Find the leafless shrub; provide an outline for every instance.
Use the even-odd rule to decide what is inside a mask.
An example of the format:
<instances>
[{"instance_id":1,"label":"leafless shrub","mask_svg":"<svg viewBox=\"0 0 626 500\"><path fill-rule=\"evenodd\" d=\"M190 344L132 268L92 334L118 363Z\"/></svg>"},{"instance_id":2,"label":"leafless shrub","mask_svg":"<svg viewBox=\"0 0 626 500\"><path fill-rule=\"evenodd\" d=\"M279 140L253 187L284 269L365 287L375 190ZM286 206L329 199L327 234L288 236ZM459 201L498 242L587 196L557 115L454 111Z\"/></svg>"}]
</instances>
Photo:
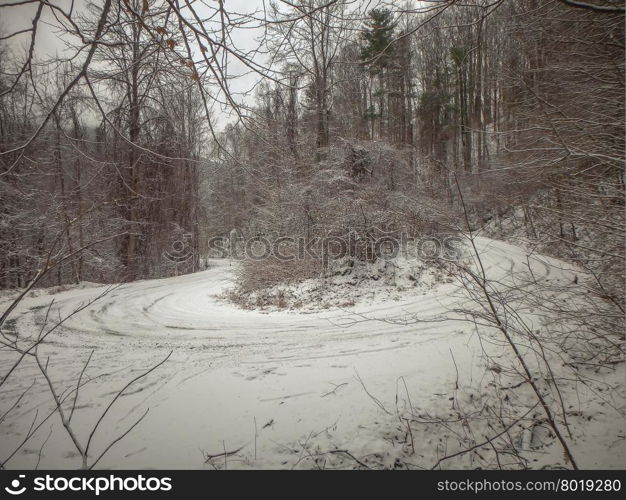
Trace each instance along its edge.
<instances>
[{"instance_id":1,"label":"leafless shrub","mask_svg":"<svg viewBox=\"0 0 626 500\"><path fill-rule=\"evenodd\" d=\"M278 285L285 285L296 284L308 279L320 277L323 271L322 260L309 257L301 259L285 260L274 257L269 257L263 260L245 259L238 263L238 270L234 290L230 293L232 298L238 301L254 292L259 292Z\"/></svg>"}]
</instances>

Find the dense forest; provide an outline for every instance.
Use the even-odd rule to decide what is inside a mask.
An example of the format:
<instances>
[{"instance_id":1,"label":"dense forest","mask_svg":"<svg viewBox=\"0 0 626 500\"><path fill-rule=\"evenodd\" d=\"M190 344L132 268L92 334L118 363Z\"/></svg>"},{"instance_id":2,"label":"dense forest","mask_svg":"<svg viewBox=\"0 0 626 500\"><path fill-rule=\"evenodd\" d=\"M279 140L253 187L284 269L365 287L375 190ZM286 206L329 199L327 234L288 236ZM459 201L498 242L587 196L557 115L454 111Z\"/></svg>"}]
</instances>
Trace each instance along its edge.
<instances>
[{"instance_id":1,"label":"dense forest","mask_svg":"<svg viewBox=\"0 0 626 500\"><path fill-rule=\"evenodd\" d=\"M102 0L82 4L29 1L0 4L0 289L25 293L41 287L64 287L86 282L110 284L182 275L210 268L210 258L226 256L223 245L258 238L277 240L356 237L366 243L381 237L459 235L474 244L473 234L523 244L529 249L576 266L572 285L584 284L585 304L570 302L568 287L551 282L527 295L522 285L509 294L492 292L485 274L465 274L448 261L435 263L446 275L455 276L485 309L475 318L501 330L513 349L552 429L558 437L569 464L576 465L556 418L566 413L559 395L547 401L509 336L515 327L533 337L535 331L516 317L518 310L544 307L570 321L568 329L591 350L584 354L562 337L554 343L586 364L613 365L622 356L625 262L624 1L614 0L434 0L423 2L362 2L354 0L292 0L243 9L224 2L195 2L183 0ZM238 259L234 288L227 298L244 307L285 305L273 296L259 297L259 291L338 273L322 255L301 259ZM344 254L352 268L376 260L358 245L350 245ZM60 43L50 51L41 38L53 26ZM13 305L0 318L0 328L11 313ZM508 300L528 300L522 308ZM551 371L545 356L541 370Z\"/></svg>"},{"instance_id":2,"label":"dense forest","mask_svg":"<svg viewBox=\"0 0 626 500\"><path fill-rule=\"evenodd\" d=\"M93 5L77 17L70 35L96 36L98 18L118 21L102 30L83 67L72 57L34 60L33 44L15 44L5 25L0 58L2 84L0 140L2 157L2 287L25 287L48 259L64 259L43 279L51 285L89 280L104 282L163 276L198 269L209 238L236 230L243 234L320 235L372 226L415 233L436 231L453 223L459 210L457 182L464 192L473 225L504 216L514 207L522 208L529 235L549 250L581 260L620 304L623 298L622 252L624 191L623 150L623 11L611 2L583 4L563 1L434 2L425 8L379 6L364 13L353 1L306 1L270 10L262 49L263 61L250 69L259 72L253 99L243 102L229 90L227 73L218 63L231 55L217 41L207 49L201 31L180 21L173 2L111 2L104 17L102 7ZM189 240L194 257L182 266L161 257L182 234L194 234ZM213 122L219 101L232 105L235 117L221 133ZM67 51L79 50L79 42L69 39ZM210 87L222 85L221 94Z\"/></svg>"}]
</instances>

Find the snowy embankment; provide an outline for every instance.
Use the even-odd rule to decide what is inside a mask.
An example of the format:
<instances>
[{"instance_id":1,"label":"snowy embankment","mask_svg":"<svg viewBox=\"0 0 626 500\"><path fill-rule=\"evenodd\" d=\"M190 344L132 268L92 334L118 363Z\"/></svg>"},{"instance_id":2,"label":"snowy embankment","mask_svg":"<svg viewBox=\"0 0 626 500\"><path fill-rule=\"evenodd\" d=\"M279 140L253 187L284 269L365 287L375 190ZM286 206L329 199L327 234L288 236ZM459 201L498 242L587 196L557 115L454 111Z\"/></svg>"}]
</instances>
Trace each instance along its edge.
<instances>
[{"instance_id":1,"label":"snowy embankment","mask_svg":"<svg viewBox=\"0 0 626 500\"><path fill-rule=\"evenodd\" d=\"M361 262L351 259L344 259L332 262L324 277L313 278L294 283L285 283L246 293L234 287L218 297L247 309L263 310L268 312L288 309L302 312L336 308L347 308L358 304L366 307L370 305L428 293L432 288L443 283L450 283L454 281L449 271L431 261L425 261L416 257L398 256L392 259L378 259L373 262Z\"/></svg>"},{"instance_id":2,"label":"snowy embankment","mask_svg":"<svg viewBox=\"0 0 626 500\"><path fill-rule=\"evenodd\" d=\"M229 287L233 277L227 261L215 261L209 271L168 279L144 281L118 286L70 318L48 338L40 352L49 357L50 375L61 390L73 387L91 350L93 354L73 419L79 437L84 440L110 399L131 379L172 353L170 359L123 395L102 423L92 445L95 456L150 408L144 420L100 460L98 468L303 467L433 467L442 458L494 432L463 416L501 410L487 395L500 370L483 356L484 348L503 364L512 363L507 347L483 341L471 322L445 318L466 299L460 286L451 282L433 288L424 295L404 296L398 300L311 312L275 311L268 313L240 309L214 297ZM615 468L623 466L624 366L622 362L595 374L598 390L573 382L571 392L564 388L573 450L582 468ZM28 360L2 389L0 415L10 408L23 391L36 381L16 408L0 423L2 461L16 448L39 411L39 420L51 406L49 391L35 364ZM531 263L534 279L573 283L573 272L563 262L535 255L529 258L521 248L480 237L478 241L489 278L503 281ZM5 466L11 468L70 468L82 465L56 414ZM23 336L38 330L54 297L47 321L53 323L104 292L101 286L27 298L13 316L12 328ZM517 424L507 434L529 460L528 467L566 466L560 447L539 422L536 426ZM479 451L448 459L440 467L467 468L485 466ZM512 387L500 405L532 405L528 390ZM3 374L15 356L2 349L0 359ZM402 418L409 406L414 419L409 433ZM207 454L217 456L205 464ZM240 450L226 457L219 454Z\"/></svg>"}]
</instances>

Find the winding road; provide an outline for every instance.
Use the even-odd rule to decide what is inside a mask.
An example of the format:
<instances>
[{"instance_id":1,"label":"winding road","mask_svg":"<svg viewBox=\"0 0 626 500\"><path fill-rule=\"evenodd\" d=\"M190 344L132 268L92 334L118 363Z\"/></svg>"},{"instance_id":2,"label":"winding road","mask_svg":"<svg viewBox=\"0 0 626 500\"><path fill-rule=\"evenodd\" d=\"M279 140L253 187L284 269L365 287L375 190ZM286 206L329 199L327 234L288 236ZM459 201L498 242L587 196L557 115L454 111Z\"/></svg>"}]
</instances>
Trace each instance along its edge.
<instances>
[{"instance_id":1,"label":"winding road","mask_svg":"<svg viewBox=\"0 0 626 500\"><path fill-rule=\"evenodd\" d=\"M468 387L480 384L486 371L481 347L469 323L440 319L463 300L463 290L456 284L440 285L424 295L407 295L401 301L361 304L347 310L334 309L308 313L290 311L264 312L243 310L215 297L233 283L229 261L214 261L207 271L166 279L140 281L111 288L96 286L49 295L45 293L23 301L13 316L15 329L22 335L41 329L46 317L48 326L65 317L63 323L48 336L41 350L49 359L51 377L59 391L71 390L92 351L73 419L77 434L84 439L108 403L127 382L172 353L168 361L127 390L104 420L92 444L95 456L150 409L141 423L101 459L98 468L194 468L215 466L214 460L206 464L205 457L239 449L239 453L219 458L219 467L312 467L311 449L349 449L358 456L374 455L382 463L392 466L396 445L386 429L398 421L388 410L410 399L416 408L446 410L459 378ZM2 460L16 448L34 419L39 422L50 408L50 393L35 363L25 362L0 394L1 413L5 413L28 387L27 397L1 421ZM486 238L476 238L488 276L495 280L511 280L531 269L536 280L572 280L573 273L564 262L536 255L530 257L519 247ZM61 468L81 466L79 457L54 415L6 464L11 468ZM425 443L416 460L432 461L437 445ZM0 349L0 365L4 374L15 356Z\"/></svg>"}]
</instances>

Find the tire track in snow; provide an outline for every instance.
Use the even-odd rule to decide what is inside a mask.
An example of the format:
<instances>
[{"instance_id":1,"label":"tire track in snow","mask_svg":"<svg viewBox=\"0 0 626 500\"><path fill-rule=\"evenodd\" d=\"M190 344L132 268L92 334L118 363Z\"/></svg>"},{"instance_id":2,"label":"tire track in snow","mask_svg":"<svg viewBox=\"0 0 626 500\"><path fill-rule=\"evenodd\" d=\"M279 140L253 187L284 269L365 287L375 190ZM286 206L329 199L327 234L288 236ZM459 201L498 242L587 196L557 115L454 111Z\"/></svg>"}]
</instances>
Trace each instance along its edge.
<instances>
[{"instance_id":1,"label":"tire track in snow","mask_svg":"<svg viewBox=\"0 0 626 500\"><path fill-rule=\"evenodd\" d=\"M111 423L116 433L146 406L151 407L150 416L135 433L134 440L109 456L102 466L143 467L195 467L202 462L187 450L196 450L199 442L209 447L240 442L242 431L248 441L253 416L277 422L266 433L282 443L306 434L322 422L330 426L341 414L357 428L368 421L375 409L353 377L357 368L373 391L381 394L397 376L414 376L413 383L424 395L445 383L446 376L431 367L449 365L452 347L459 362L473 363L474 352L462 357L472 334L462 322L395 324L375 320L406 317L426 318L440 316L463 300L459 284L441 285L425 295L410 297L400 301L355 306L352 310L329 310L311 313L246 311L214 298L230 284L231 270L218 261L212 269L191 275L124 284L66 321L45 346L53 361L55 382L67 387L79 371L91 348L95 350L90 376L109 375L86 386L83 397L90 403L76 412L86 423L108 402L114 389L122 387L132 373L150 366L174 349L175 355L132 394L120 398L121 407ZM490 279L506 280L526 271L527 253L518 247L484 238L477 238L486 271ZM56 294L50 317L63 317L104 291L102 286ZM51 297L41 296L20 304L18 326L23 332L42 322ZM11 423L13 431L26 424L35 410L46 407L46 388L42 385L33 388L34 400L19 410L19 420ZM536 279L547 279L555 262L539 256L531 258ZM32 366L24 365L23 380L0 399L5 406L37 372ZM336 383L347 383L339 396L320 399L319 395ZM51 457L42 461L42 467L61 467L69 464ZM68 444L55 443L52 449L61 449ZM0 356L0 362L4 367L11 361ZM341 398L350 398L346 407Z\"/></svg>"}]
</instances>

